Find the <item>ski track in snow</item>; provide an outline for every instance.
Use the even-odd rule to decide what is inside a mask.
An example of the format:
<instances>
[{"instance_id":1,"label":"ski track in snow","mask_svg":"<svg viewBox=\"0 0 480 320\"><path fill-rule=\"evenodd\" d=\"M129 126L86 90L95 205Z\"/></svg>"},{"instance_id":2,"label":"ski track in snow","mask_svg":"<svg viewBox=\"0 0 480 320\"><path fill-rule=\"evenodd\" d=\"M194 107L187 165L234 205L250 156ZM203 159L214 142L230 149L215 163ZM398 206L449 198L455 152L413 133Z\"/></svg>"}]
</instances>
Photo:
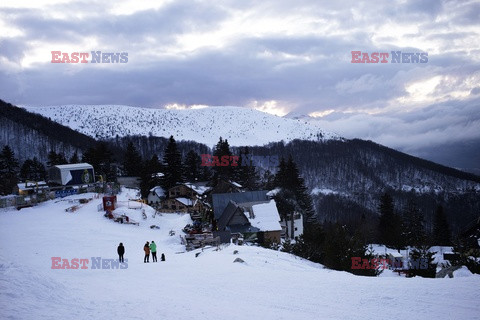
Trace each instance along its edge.
<instances>
[{"instance_id":1,"label":"ski track in snow","mask_svg":"<svg viewBox=\"0 0 480 320\"><path fill-rule=\"evenodd\" d=\"M124 225L107 220L96 208L102 199L94 199L73 213L64 211L73 204L67 200L94 196L94 194L78 195L50 201L33 208L4 210L0 212L0 319L98 319L102 318L153 319L346 319L378 316L390 319L480 319L480 275L450 279L434 279L391 277L368 278L325 269L321 265L284 253L251 246L225 246L219 251L210 249L181 253L185 249L180 243L181 228L191 221L188 215L166 214L152 218L153 209L146 207L147 220L142 219L141 210L129 209L127 199L133 197L133 191L124 191L118 197L121 212L125 212L133 219L140 222L140 226ZM117 258L116 249L119 242L124 242L128 269L92 270L90 262L88 270L51 270L51 257L74 258ZM158 244L158 256L165 252L166 262L143 264L143 244L152 239ZM153 230L148 227L153 224L159 225L161 230ZM232 263L236 257L243 259L246 263ZM169 230L175 230L175 236L169 236Z\"/></svg>"}]
</instances>

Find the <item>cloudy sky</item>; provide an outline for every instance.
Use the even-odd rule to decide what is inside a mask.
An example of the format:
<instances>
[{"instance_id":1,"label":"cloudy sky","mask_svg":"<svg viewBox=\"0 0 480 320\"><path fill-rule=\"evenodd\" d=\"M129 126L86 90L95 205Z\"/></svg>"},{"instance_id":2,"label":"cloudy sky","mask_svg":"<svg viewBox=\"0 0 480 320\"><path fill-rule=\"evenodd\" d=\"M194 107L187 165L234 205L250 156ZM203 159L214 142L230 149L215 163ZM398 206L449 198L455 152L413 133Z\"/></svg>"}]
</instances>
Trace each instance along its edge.
<instances>
[{"instance_id":1,"label":"cloudy sky","mask_svg":"<svg viewBox=\"0 0 480 320\"><path fill-rule=\"evenodd\" d=\"M95 1L37 0L33 1L3 0L0 6L0 98L14 104L45 105L70 104L120 104L148 107L186 108L197 105L230 105L254 108L282 116L290 112L312 116L327 130L334 131L344 136L368 139L414 154L432 158L432 152L462 145L467 154L449 156L455 159L473 157L480 161L480 1L334 1L300 0L294 1L141 1L137 0ZM53 64L51 51L72 52L128 52L128 63L103 64ZM428 63L390 63L352 63L351 51L378 52L428 53Z\"/></svg>"}]
</instances>

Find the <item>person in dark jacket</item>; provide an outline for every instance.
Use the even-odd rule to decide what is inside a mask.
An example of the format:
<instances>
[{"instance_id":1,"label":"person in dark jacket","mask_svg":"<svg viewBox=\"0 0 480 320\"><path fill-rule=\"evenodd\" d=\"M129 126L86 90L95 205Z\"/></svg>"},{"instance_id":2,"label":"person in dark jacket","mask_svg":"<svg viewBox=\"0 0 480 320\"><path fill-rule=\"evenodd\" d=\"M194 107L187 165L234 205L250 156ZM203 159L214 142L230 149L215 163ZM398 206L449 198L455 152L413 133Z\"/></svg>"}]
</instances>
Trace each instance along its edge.
<instances>
[{"instance_id":1,"label":"person in dark jacket","mask_svg":"<svg viewBox=\"0 0 480 320\"><path fill-rule=\"evenodd\" d=\"M124 262L124 258L125 248L121 242L117 248L117 252L119 256L119 262L122 263Z\"/></svg>"},{"instance_id":2,"label":"person in dark jacket","mask_svg":"<svg viewBox=\"0 0 480 320\"><path fill-rule=\"evenodd\" d=\"M145 256L144 259L144 263L148 263L149 261L150 251L149 242L147 241L144 247Z\"/></svg>"},{"instance_id":3,"label":"person in dark jacket","mask_svg":"<svg viewBox=\"0 0 480 320\"><path fill-rule=\"evenodd\" d=\"M161 256L161 261L165 261L165 256L163 252Z\"/></svg>"}]
</instances>

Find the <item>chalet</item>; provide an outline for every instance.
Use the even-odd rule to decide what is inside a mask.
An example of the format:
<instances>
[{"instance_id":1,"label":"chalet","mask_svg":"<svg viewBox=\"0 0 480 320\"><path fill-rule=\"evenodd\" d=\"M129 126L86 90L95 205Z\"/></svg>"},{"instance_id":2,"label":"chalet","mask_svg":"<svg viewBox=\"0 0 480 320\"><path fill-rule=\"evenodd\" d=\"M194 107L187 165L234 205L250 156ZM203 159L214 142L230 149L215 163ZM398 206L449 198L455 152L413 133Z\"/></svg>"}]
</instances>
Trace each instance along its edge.
<instances>
[{"instance_id":1,"label":"chalet","mask_svg":"<svg viewBox=\"0 0 480 320\"><path fill-rule=\"evenodd\" d=\"M201 196L211 189L207 186L207 182L197 182L195 183L184 183L173 187L168 190L168 198L185 197L189 198L193 198Z\"/></svg>"},{"instance_id":2,"label":"chalet","mask_svg":"<svg viewBox=\"0 0 480 320\"><path fill-rule=\"evenodd\" d=\"M266 190L262 190L258 191L241 192L233 193L228 193L212 194L212 201L214 213L214 217L217 222L230 201L234 201L236 203L260 202L264 202L270 199L268 195Z\"/></svg>"},{"instance_id":3,"label":"chalet","mask_svg":"<svg viewBox=\"0 0 480 320\"><path fill-rule=\"evenodd\" d=\"M210 187L207 186L207 182L198 182L194 183L186 183L180 184L169 189L167 193L167 197L161 201L161 210L164 212L181 212L196 213L200 215L208 208L208 204L204 201L206 192L210 191Z\"/></svg>"},{"instance_id":4,"label":"chalet","mask_svg":"<svg viewBox=\"0 0 480 320\"><path fill-rule=\"evenodd\" d=\"M262 244L269 243L280 243L282 228L280 224L280 217L274 200L271 200L266 197L266 191L255 191L253 192L236 193L225 195L213 195L214 199L214 214L217 220L216 224L218 236L220 236L224 242L231 238L224 236L227 234L236 234L241 233L246 240L254 241L255 240ZM227 199L229 199L227 204L223 203Z\"/></svg>"},{"instance_id":5,"label":"chalet","mask_svg":"<svg viewBox=\"0 0 480 320\"><path fill-rule=\"evenodd\" d=\"M285 218L287 219L282 219L280 223L282 227L282 237L285 238L296 239L301 235L303 234L303 218L302 214L295 212L293 214L293 225L292 222L292 216Z\"/></svg>"},{"instance_id":6,"label":"chalet","mask_svg":"<svg viewBox=\"0 0 480 320\"><path fill-rule=\"evenodd\" d=\"M243 187L239 184L236 182L219 178L214 181L210 190L209 189L209 194L235 193L241 192L243 191Z\"/></svg>"},{"instance_id":7,"label":"chalet","mask_svg":"<svg viewBox=\"0 0 480 320\"><path fill-rule=\"evenodd\" d=\"M184 197L180 197L176 198L168 198L162 201L162 205L161 210L163 212L175 212L196 213L194 212L203 213L206 208L205 204L201 200L197 199L193 199Z\"/></svg>"},{"instance_id":8,"label":"chalet","mask_svg":"<svg viewBox=\"0 0 480 320\"><path fill-rule=\"evenodd\" d=\"M165 192L163 188L159 186L155 186L157 187L152 188L149 193L147 197L147 201L149 205L154 206L158 206L165 198Z\"/></svg>"}]
</instances>

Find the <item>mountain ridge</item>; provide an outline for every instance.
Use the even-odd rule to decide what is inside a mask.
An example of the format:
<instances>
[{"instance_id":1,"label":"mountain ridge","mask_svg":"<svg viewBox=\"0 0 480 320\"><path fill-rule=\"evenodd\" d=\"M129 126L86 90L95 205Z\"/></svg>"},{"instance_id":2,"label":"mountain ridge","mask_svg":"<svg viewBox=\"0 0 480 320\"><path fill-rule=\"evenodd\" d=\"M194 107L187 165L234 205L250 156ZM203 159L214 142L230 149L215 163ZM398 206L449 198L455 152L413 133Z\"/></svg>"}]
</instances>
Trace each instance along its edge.
<instances>
[{"instance_id":1,"label":"mountain ridge","mask_svg":"<svg viewBox=\"0 0 480 320\"><path fill-rule=\"evenodd\" d=\"M249 108L226 106L228 107L208 107L200 109L162 109L146 108L118 105L66 105L62 106L46 106L42 107L22 106L25 110L42 115L56 122L71 128L96 139L105 139L135 135L163 137L168 138L171 134L178 140L191 140L211 146L216 145L220 136L228 140L231 146L254 145L263 145L273 142L283 141L287 142L297 139L315 141L334 139L341 139L338 135L324 131L319 127L300 120L291 119L280 117ZM114 113L110 110L115 108Z\"/></svg>"}]
</instances>

